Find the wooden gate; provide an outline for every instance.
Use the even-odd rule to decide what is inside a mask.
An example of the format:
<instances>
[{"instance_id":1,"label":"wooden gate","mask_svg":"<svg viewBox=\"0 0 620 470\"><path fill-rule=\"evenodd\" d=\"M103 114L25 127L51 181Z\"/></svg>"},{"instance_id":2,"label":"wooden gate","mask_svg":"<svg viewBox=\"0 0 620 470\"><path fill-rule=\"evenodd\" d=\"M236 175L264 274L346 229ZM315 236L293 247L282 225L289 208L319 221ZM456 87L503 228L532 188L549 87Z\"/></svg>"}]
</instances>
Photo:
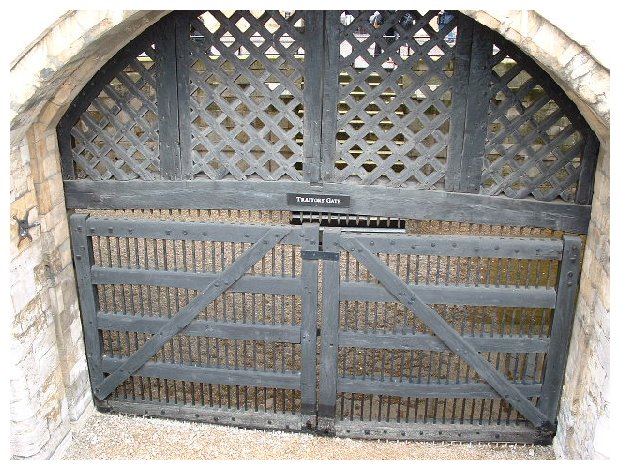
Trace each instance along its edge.
<instances>
[{"instance_id":1,"label":"wooden gate","mask_svg":"<svg viewBox=\"0 0 620 470\"><path fill-rule=\"evenodd\" d=\"M173 12L134 39L93 76L58 124L58 136L93 391L99 407L126 412L287 429L311 429L348 436L423 439L547 441L553 433L580 270L581 244L589 223L598 141L573 103L542 69L507 40L458 12L418 11L385 11L371 24L372 11ZM450 225L447 229L415 229L430 222Z\"/></svg>"}]
</instances>

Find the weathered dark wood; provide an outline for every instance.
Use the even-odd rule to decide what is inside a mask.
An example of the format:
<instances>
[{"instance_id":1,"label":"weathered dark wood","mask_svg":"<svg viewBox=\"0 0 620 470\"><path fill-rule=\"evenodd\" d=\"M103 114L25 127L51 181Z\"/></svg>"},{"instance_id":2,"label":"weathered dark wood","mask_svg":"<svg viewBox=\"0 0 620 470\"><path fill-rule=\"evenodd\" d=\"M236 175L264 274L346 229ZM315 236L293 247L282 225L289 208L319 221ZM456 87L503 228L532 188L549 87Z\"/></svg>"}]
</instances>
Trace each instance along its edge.
<instances>
[{"instance_id":1,"label":"weathered dark wood","mask_svg":"<svg viewBox=\"0 0 620 470\"><path fill-rule=\"evenodd\" d=\"M236 224L227 224L215 222L204 222L162 221L139 219L91 218L88 222L88 235L123 237L135 237L154 238L164 240L203 240L254 243L265 235L273 227L266 225ZM287 230L287 236L281 241L284 243L297 245L301 243L301 228L280 225Z\"/></svg>"},{"instance_id":2,"label":"weathered dark wood","mask_svg":"<svg viewBox=\"0 0 620 470\"><path fill-rule=\"evenodd\" d=\"M335 416L336 398L337 389L336 385L337 375L339 307L340 262L332 260L323 260L323 284L321 344L319 383L320 383L318 413L318 427L320 431L331 432L333 428L333 421ZM336 242L339 235L338 230L325 229L323 236L323 243L328 246Z\"/></svg>"},{"instance_id":3,"label":"weathered dark wood","mask_svg":"<svg viewBox=\"0 0 620 470\"><path fill-rule=\"evenodd\" d=\"M487 237L444 235L417 235L395 234L388 236L380 234L343 234L343 237L357 240L373 253L394 253L424 255L506 258L517 259L561 259L563 245L560 239L519 238L513 237Z\"/></svg>"},{"instance_id":4,"label":"weathered dark wood","mask_svg":"<svg viewBox=\"0 0 620 470\"><path fill-rule=\"evenodd\" d=\"M178 271L169 271L150 269L134 269L101 267L93 266L91 273L92 284L120 284L147 285L201 290L204 286L220 277L217 273L198 273ZM229 292L288 295L300 295L304 292L300 280L294 278L243 275L229 290Z\"/></svg>"},{"instance_id":5,"label":"weathered dark wood","mask_svg":"<svg viewBox=\"0 0 620 470\"><path fill-rule=\"evenodd\" d=\"M338 11L325 11L324 16L325 32L324 30L323 77L322 115L321 138L321 173L322 181L328 183L334 182L334 178L336 158L336 140L339 102L338 101L340 45L340 24Z\"/></svg>"},{"instance_id":6,"label":"weathered dark wood","mask_svg":"<svg viewBox=\"0 0 620 470\"><path fill-rule=\"evenodd\" d=\"M518 425L472 424L450 424L446 423L428 424L422 423L384 422L379 423L366 421L344 421L337 421L335 428L336 436L341 437L361 439L383 439L440 442L464 441L475 442L495 442L534 443L539 441L538 433L531 427L522 423Z\"/></svg>"},{"instance_id":7,"label":"weathered dark wood","mask_svg":"<svg viewBox=\"0 0 620 470\"><path fill-rule=\"evenodd\" d=\"M582 243L580 237L570 236L564 236L564 252L557 285L557 303L553 319L549 350L547 357L545 374L541 396L541 411L547 416L549 421L553 423L556 419L563 383L575 311L581 271L581 251Z\"/></svg>"},{"instance_id":8,"label":"weathered dark wood","mask_svg":"<svg viewBox=\"0 0 620 470\"><path fill-rule=\"evenodd\" d=\"M250 410L239 411L225 408L219 408L200 406L193 406L189 404L178 405L162 402L131 403L115 399L110 399L100 402L100 408L107 412L115 412L128 415L157 417L158 418L170 418L201 422L213 424L235 426L244 426L262 429L276 429L299 430L303 427L298 414L284 413L273 413Z\"/></svg>"},{"instance_id":9,"label":"weathered dark wood","mask_svg":"<svg viewBox=\"0 0 620 470\"><path fill-rule=\"evenodd\" d=\"M137 351L124 361L93 390L98 398L103 399L134 372L145 364L148 359L159 351L167 341L188 325L200 312L206 306L225 291L246 272L246 270L257 262L290 231L282 228L272 228L259 240L253 246L247 250L229 267L221 273L219 279L210 283L200 295L191 301L170 320Z\"/></svg>"},{"instance_id":10,"label":"weathered dark wood","mask_svg":"<svg viewBox=\"0 0 620 470\"><path fill-rule=\"evenodd\" d=\"M318 281L318 260L304 260L302 266L302 282L303 286L302 303L301 348L301 412L304 417L304 422L312 428L316 427L317 382L316 378L317 342ZM303 236L302 250L317 250L319 245L319 226L315 224L308 224L303 227Z\"/></svg>"},{"instance_id":11,"label":"weathered dark wood","mask_svg":"<svg viewBox=\"0 0 620 470\"><path fill-rule=\"evenodd\" d=\"M483 383L459 383L453 382L436 384L430 383L417 383L403 382L396 380L373 380L369 377L352 378L348 377L339 377L337 383L338 391L343 392L404 397L429 398L479 398L496 399L502 397L490 386ZM540 395L541 384L526 385L518 384L514 387L527 397L535 397Z\"/></svg>"},{"instance_id":12,"label":"weathered dark wood","mask_svg":"<svg viewBox=\"0 0 620 470\"><path fill-rule=\"evenodd\" d=\"M407 350L411 349L441 352L450 350L443 341L432 335L424 334L400 334L378 333L364 333L340 330L339 335L339 347L355 347L384 349ZM549 346L549 338L514 336L492 336L485 334L478 336L463 336L462 339L480 352L546 353Z\"/></svg>"},{"instance_id":13,"label":"weathered dark wood","mask_svg":"<svg viewBox=\"0 0 620 470\"><path fill-rule=\"evenodd\" d=\"M450 123L447 159L446 165L445 186L446 191L458 192L460 187L463 156L463 142L465 130L467 103L470 84L471 61L474 21L470 17L461 14L457 16L458 26L458 34L456 44L456 50L454 72L454 83L452 89L452 113Z\"/></svg>"},{"instance_id":14,"label":"weathered dark wood","mask_svg":"<svg viewBox=\"0 0 620 470\"><path fill-rule=\"evenodd\" d=\"M427 220L442 220L459 222L547 228L581 234L587 233L590 217L591 206L544 202L527 199L517 200L503 197L369 186L334 184L324 184L321 188L300 182L209 181L201 180L178 182L162 182L72 181L66 180L65 185L67 208L110 209L210 209L275 210L296 210L287 204L286 193L342 194L351 196L350 208L321 208L324 213L334 212Z\"/></svg>"},{"instance_id":15,"label":"weathered dark wood","mask_svg":"<svg viewBox=\"0 0 620 470\"><path fill-rule=\"evenodd\" d=\"M215 321L193 320L179 334L191 336L204 336L212 338L224 338L240 340L272 341L292 343L300 343L300 328L295 326L275 324L276 325L249 323L242 323ZM119 313L111 313L101 312L97 314L98 329L105 330L139 332L154 334L167 324L169 319L147 316L138 316Z\"/></svg>"},{"instance_id":16,"label":"weathered dark wood","mask_svg":"<svg viewBox=\"0 0 620 470\"><path fill-rule=\"evenodd\" d=\"M324 13L320 11L306 11L305 16L305 32L304 36L305 66L304 95L304 137L303 167L304 181L315 183L320 182L321 148L321 136L322 88L323 60L322 56L324 47L323 40L323 21Z\"/></svg>"},{"instance_id":17,"label":"weathered dark wood","mask_svg":"<svg viewBox=\"0 0 620 470\"><path fill-rule=\"evenodd\" d=\"M594 190L594 179L600 144L593 131L589 130L584 133L585 142L583 154L581 162L581 169L577 191L575 198L576 204L591 204Z\"/></svg>"},{"instance_id":18,"label":"weathered dark wood","mask_svg":"<svg viewBox=\"0 0 620 470\"><path fill-rule=\"evenodd\" d=\"M473 33L472 50L467 95L466 119L464 128L463 149L460 172L459 192L478 193L481 185L483 160L485 156L485 144L488 122L491 78L490 61L493 49L493 45L490 30L482 25L474 24Z\"/></svg>"},{"instance_id":19,"label":"weathered dark wood","mask_svg":"<svg viewBox=\"0 0 620 470\"><path fill-rule=\"evenodd\" d=\"M152 377L171 380L183 380L193 382L227 385L240 385L268 387L291 389L299 389L300 379L300 372L276 372L248 369L241 369L206 367L198 366L194 364L179 364L146 362L132 373L144 377ZM112 377L115 372L124 366L129 358L118 358L104 357L102 361L102 368L105 373L112 374L107 377Z\"/></svg>"},{"instance_id":20,"label":"weathered dark wood","mask_svg":"<svg viewBox=\"0 0 620 470\"><path fill-rule=\"evenodd\" d=\"M191 133L190 90L190 78L189 70L191 66L191 57L189 44L190 38L190 18L197 16L198 12L185 11L183 12L176 12L174 18L175 31L176 67L176 90L178 109L178 138L180 165L180 179L187 180L193 178L193 161L191 151L191 141L192 137Z\"/></svg>"},{"instance_id":21,"label":"weathered dark wood","mask_svg":"<svg viewBox=\"0 0 620 470\"><path fill-rule=\"evenodd\" d=\"M159 68L156 82L157 102L157 114L159 122L160 168L161 178L167 180L181 180L181 167L179 125L179 115L180 111L178 99L177 85L178 81L176 62L177 49L176 44L176 25L175 16L171 15L162 22L162 28L155 37L155 47L158 52L162 64Z\"/></svg>"},{"instance_id":22,"label":"weathered dark wood","mask_svg":"<svg viewBox=\"0 0 620 470\"><path fill-rule=\"evenodd\" d=\"M65 114L61 119L59 125L70 129L98 95L103 87L110 83L116 74L126 66L127 62L134 58L144 51L145 47L152 43L154 36L158 34L162 23L158 23L148 28L141 34L124 47L98 71L79 93L77 97L73 100Z\"/></svg>"},{"instance_id":23,"label":"weathered dark wood","mask_svg":"<svg viewBox=\"0 0 620 470\"><path fill-rule=\"evenodd\" d=\"M76 277L81 315L83 324L86 355L92 387L98 387L104 379L101 363L102 348L100 335L98 330L97 317L98 303L97 292L92 283L90 272L94 259L91 240L87 236L87 224L88 214L73 214L70 218L70 234L76 273Z\"/></svg>"},{"instance_id":24,"label":"weathered dark wood","mask_svg":"<svg viewBox=\"0 0 620 470\"><path fill-rule=\"evenodd\" d=\"M556 300L556 293L554 289L530 287L526 288L522 287L506 286L495 287L458 285L407 284L416 291L422 301L429 304L516 307L541 308L554 308ZM342 301L356 301L393 302L395 297L379 284L359 282L342 282L340 296Z\"/></svg>"},{"instance_id":25,"label":"weathered dark wood","mask_svg":"<svg viewBox=\"0 0 620 470\"><path fill-rule=\"evenodd\" d=\"M456 354L476 370L476 372L506 400L537 427L545 425L547 418L511 383L487 361L450 326L440 315L419 299L412 288L408 286L374 255L361 244L355 240L340 239L339 244L367 267L371 273L409 309L421 320Z\"/></svg>"}]
</instances>

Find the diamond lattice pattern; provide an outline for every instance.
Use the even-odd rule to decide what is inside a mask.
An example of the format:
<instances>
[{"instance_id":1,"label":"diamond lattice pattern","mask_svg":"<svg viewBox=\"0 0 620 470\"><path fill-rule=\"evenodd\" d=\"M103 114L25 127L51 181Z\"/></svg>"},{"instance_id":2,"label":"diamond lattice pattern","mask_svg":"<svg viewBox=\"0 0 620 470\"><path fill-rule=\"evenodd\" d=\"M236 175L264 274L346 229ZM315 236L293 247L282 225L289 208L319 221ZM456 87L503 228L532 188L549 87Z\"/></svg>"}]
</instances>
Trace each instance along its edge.
<instances>
[{"instance_id":1,"label":"diamond lattice pattern","mask_svg":"<svg viewBox=\"0 0 620 470\"><path fill-rule=\"evenodd\" d=\"M157 108L155 85L157 64L154 59L155 51L151 45L141 54L134 58L105 86L72 128L71 135L73 139L72 154L76 177L97 180L108 180L113 179L123 181L135 179L152 180L159 178L159 148Z\"/></svg>"},{"instance_id":2,"label":"diamond lattice pattern","mask_svg":"<svg viewBox=\"0 0 620 470\"><path fill-rule=\"evenodd\" d=\"M503 194L512 198L523 198L531 196L538 200L550 201L559 197L568 202L574 201L580 172L585 140L579 123L568 117L563 95L555 93L551 84L539 78L537 68L529 65L518 50L505 41L497 40L494 47L492 66L492 92L485 158L483 168L481 193L491 195Z\"/></svg>"},{"instance_id":3,"label":"diamond lattice pattern","mask_svg":"<svg viewBox=\"0 0 620 470\"><path fill-rule=\"evenodd\" d=\"M383 23L371 25L369 19L374 12L366 11L341 21L339 92L339 107L335 180L368 184L383 184L396 187L405 186L428 189L442 187L445 172L452 94L452 83L455 49L456 19L439 29L437 11L432 11L422 14L416 11L381 12Z\"/></svg>"},{"instance_id":4,"label":"diamond lattice pattern","mask_svg":"<svg viewBox=\"0 0 620 470\"><path fill-rule=\"evenodd\" d=\"M190 99L192 135L191 148L194 175L204 175L211 179L233 178L239 180L255 177L266 180L301 180L303 135L303 76L304 69L303 22L298 13L284 15L278 12L222 12L213 11L204 14L191 22L191 40Z\"/></svg>"}]
</instances>

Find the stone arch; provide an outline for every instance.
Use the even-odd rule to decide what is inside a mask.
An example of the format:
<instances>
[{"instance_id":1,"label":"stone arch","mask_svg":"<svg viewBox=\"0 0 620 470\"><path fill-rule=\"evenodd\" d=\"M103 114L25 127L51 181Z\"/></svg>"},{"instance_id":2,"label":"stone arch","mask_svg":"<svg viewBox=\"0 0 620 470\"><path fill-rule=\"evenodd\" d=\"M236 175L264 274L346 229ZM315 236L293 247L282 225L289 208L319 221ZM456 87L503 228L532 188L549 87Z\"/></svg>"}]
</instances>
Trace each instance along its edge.
<instances>
[{"instance_id":1,"label":"stone arch","mask_svg":"<svg viewBox=\"0 0 620 470\"><path fill-rule=\"evenodd\" d=\"M40 405L26 418L20 415L18 402L13 409L13 455L24 457L50 455L67 433L69 421L77 419L88 405L90 394L81 338L79 315L71 262L55 126L71 102L96 71L121 48L146 28L165 15L168 11L73 11L63 16L11 64L12 91L10 116L11 124L11 215L22 217L26 209L32 208L30 220L40 219L41 227L33 232L33 241L24 243L15 249L17 241L12 232L11 270L33 267L36 277L20 280L11 286L12 290L22 289L26 299L33 299L37 307L23 321L22 327L33 326L42 314L46 319L37 337L42 342L54 337L55 349L48 346L42 354L26 346L14 349L25 358L41 358L43 353L51 354L56 369L41 372L41 386L52 380L58 412L54 419L42 424L50 410ZM591 347L581 332L609 313L608 277L610 252L600 248L609 245L609 106L608 101L609 71L586 50L537 12L509 12L504 18L492 12L471 10L463 12L512 41L540 64L574 101L601 141L591 224L584 264L582 287L569 363L579 368L579 358ZM567 381L564 403L560 412L560 426L556 446L559 455L571 455L569 440L585 447L589 437L571 430L571 416L580 412L570 407L584 385L573 378ZM29 308L14 301L13 307L16 318ZM21 403L27 408L35 400L34 392ZM21 431L27 421L36 431ZM28 362L17 360L16 365L23 368ZM18 380L26 381L26 373L21 373ZM26 287L29 282L35 282L35 289ZM591 445L584 452L592 452Z\"/></svg>"}]
</instances>

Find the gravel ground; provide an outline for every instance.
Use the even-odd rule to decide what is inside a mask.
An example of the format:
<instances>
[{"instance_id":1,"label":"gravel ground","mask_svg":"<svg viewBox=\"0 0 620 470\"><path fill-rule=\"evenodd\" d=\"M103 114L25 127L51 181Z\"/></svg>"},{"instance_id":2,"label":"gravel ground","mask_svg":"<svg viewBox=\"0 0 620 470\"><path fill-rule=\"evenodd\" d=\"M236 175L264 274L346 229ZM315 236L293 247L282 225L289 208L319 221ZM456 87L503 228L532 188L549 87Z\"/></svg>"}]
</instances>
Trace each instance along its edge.
<instances>
[{"instance_id":1,"label":"gravel ground","mask_svg":"<svg viewBox=\"0 0 620 470\"><path fill-rule=\"evenodd\" d=\"M307 434L249 430L205 424L104 414L94 412L80 422L73 431L73 440L61 460L287 460L554 460L552 447L508 444L467 444L370 441L320 437Z\"/></svg>"}]
</instances>

